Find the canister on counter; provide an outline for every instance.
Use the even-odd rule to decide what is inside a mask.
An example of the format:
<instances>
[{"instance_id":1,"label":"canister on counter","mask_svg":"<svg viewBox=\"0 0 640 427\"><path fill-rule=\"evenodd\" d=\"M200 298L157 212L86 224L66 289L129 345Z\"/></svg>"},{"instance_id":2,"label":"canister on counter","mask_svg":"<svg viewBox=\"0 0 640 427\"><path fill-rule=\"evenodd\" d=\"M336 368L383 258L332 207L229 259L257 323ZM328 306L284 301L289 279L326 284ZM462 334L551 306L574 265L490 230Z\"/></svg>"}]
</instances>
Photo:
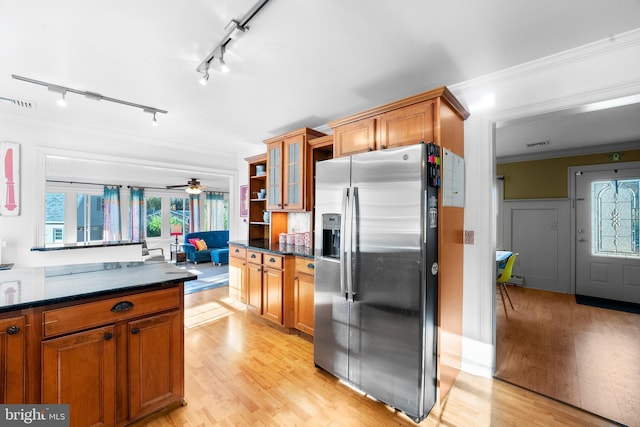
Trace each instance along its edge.
<instances>
[{"instance_id":1,"label":"canister on counter","mask_svg":"<svg viewBox=\"0 0 640 427\"><path fill-rule=\"evenodd\" d=\"M304 244L304 233L295 233L295 239L294 241L296 246L303 246Z\"/></svg>"},{"instance_id":2,"label":"canister on counter","mask_svg":"<svg viewBox=\"0 0 640 427\"><path fill-rule=\"evenodd\" d=\"M279 233L279 244L284 245L286 244L287 237L287 233Z\"/></svg>"},{"instance_id":3,"label":"canister on counter","mask_svg":"<svg viewBox=\"0 0 640 427\"><path fill-rule=\"evenodd\" d=\"M294 245L295 243L295 234L293 233L287 233L286 236L286 244L289 245Z\"/></svg>"}]
</instances>

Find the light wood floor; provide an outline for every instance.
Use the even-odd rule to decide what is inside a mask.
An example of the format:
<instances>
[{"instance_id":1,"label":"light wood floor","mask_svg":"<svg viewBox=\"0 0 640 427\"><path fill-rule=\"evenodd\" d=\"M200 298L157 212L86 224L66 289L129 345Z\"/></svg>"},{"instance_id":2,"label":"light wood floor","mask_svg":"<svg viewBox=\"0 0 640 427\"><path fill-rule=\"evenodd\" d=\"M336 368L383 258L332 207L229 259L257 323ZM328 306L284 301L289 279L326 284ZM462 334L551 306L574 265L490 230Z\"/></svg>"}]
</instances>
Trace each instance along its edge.
<instances>
[{"instance_id":1,"label":"light wood floor","mask_svg":"<svg viewBox=\"0 0 640 427\"><path fill-rule=\"evenodd\" d=\"M575 296L510 286L509 292L515 307L513 312L507 302L508 318L506 320L499 294L496 304L497 377L523 387L588 410L629 426L640 426L640 315L576 304Z\"/></svg>"},{"instance_id":2,"label":"light wood floor","mask_svg":"<svg viewBox=\"0 0 640 427\"><path fill-rule=\"evenodd\" d=\"M147 426L366 426L416 426L409 419L339 383L334 377L314 367L312 342L298 336L285 334L257 320L227 298L228 288L224 287L185 296L185 392L188 405L146 421ZM519 426L526 425L549 426L611 426L610 422L577 409L503 382L462 373L442 407L435 409L419 426Z\"/></svg>"}]
</instances>

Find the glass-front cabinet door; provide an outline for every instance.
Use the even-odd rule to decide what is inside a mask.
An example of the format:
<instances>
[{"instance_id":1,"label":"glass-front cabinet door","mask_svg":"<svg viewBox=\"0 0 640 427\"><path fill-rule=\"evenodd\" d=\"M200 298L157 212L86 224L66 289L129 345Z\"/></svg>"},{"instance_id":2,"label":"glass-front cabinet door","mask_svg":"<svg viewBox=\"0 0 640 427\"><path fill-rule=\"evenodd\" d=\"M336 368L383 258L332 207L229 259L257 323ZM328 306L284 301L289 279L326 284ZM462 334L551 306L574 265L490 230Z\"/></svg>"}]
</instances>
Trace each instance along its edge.
<instances>
[{"instance_id":1,"label":"glass-front cabinet door","mask_svg":"<svg viewBox=\"0 0 640 427\"><path fill-rule=\"evenodd\" d=\"M283 143L281 141L268 144L267 153L267 169L268 173L267 177L268 181L267 195L268 199L267 206L267 210L283 210L282 193L283 193L282 184L282 151Z\"/></svg>"},{"instance_id":2,"label":"glass-front cabinet door","mask_svg":"<svg viewBox=\"0 0 640 427\"><path fill-rule=\"evenodd\" d=\"M304 137L301 135L285 139L284 142L283 152L284 156L283 161L283 179L284 185L283 190L283 199L284 209L289 210L301 210L305 208L304 203L304 168L305 150Z\"/></svg>"}]
</instances>

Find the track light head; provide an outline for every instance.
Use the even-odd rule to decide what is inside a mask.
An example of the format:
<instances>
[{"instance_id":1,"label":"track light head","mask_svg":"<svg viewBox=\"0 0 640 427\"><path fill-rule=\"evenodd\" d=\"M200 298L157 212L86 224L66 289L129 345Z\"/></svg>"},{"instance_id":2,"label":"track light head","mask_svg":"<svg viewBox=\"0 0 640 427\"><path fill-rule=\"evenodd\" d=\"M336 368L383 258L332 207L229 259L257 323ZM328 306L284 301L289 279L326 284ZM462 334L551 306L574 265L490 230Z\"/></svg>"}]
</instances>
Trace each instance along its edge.
<instances>
[{"instance_id":1,"label":"track light head","mask_svg":"<svg viewBox=\"0 0 640 427\"><path fill-rule=\"evenodd\" d=\"M66 91L64 92L62 92L61 97L62 98L58 99L57 104L61 107L65 107L66 105Z\"/></svg>"},{"instance_id":2,"label":"track light head","mask_svg":"<svg viewBox=\"0 0 640 427\"><path fill-rule=\"evenodd\" d=\"M224 73L228 72L229 70L229 68L224 60L222 54L219 59L220 67L220 71Z\"/></svg>"},{"instance_id":3,"label":"track light head","mask_svg":"<svg viewBox=\"0 0 640 427\"><path fill-rule=\"evenodd\" d=\"M202 72L202 74L199 80L199 83L204 86L206 86L207 83L209 78L209 63L207 63L205 68Z\"/></svg>"},{"instance_id":4,"label":"track light head","mask_svg":"<svg viewBox=\"0 0 640 427\"><path fill-rule=\"evenodd\" d=\"M156 118L156 112L153 113L152 125L154 126L158 126L158 124Z\"/></svg>"}]
</instances>

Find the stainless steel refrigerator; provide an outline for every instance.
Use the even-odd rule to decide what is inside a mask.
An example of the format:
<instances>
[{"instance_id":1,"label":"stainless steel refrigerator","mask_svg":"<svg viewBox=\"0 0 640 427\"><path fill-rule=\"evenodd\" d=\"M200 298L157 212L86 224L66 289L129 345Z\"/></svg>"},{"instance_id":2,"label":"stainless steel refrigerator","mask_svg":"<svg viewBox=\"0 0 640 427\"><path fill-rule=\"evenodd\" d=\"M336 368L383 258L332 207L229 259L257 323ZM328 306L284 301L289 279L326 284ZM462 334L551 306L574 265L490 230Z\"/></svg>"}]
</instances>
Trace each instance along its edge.
<instances>
[{"instance_id":1,"label":"stainless steel refrigerator","mask_svg":"<svg viewBox=\"0 0 640 427\"><path fill-rule=\"evenodd\" d=\"M405 413L417 423L427 416L436 400L436 362L437 256L437 189L439 181L439 148L432 143L364 153L320 162L316 165L315 245L316 276L315 284L314 363L318 366L371 396Z\"/></svg>"}]
</instances>

